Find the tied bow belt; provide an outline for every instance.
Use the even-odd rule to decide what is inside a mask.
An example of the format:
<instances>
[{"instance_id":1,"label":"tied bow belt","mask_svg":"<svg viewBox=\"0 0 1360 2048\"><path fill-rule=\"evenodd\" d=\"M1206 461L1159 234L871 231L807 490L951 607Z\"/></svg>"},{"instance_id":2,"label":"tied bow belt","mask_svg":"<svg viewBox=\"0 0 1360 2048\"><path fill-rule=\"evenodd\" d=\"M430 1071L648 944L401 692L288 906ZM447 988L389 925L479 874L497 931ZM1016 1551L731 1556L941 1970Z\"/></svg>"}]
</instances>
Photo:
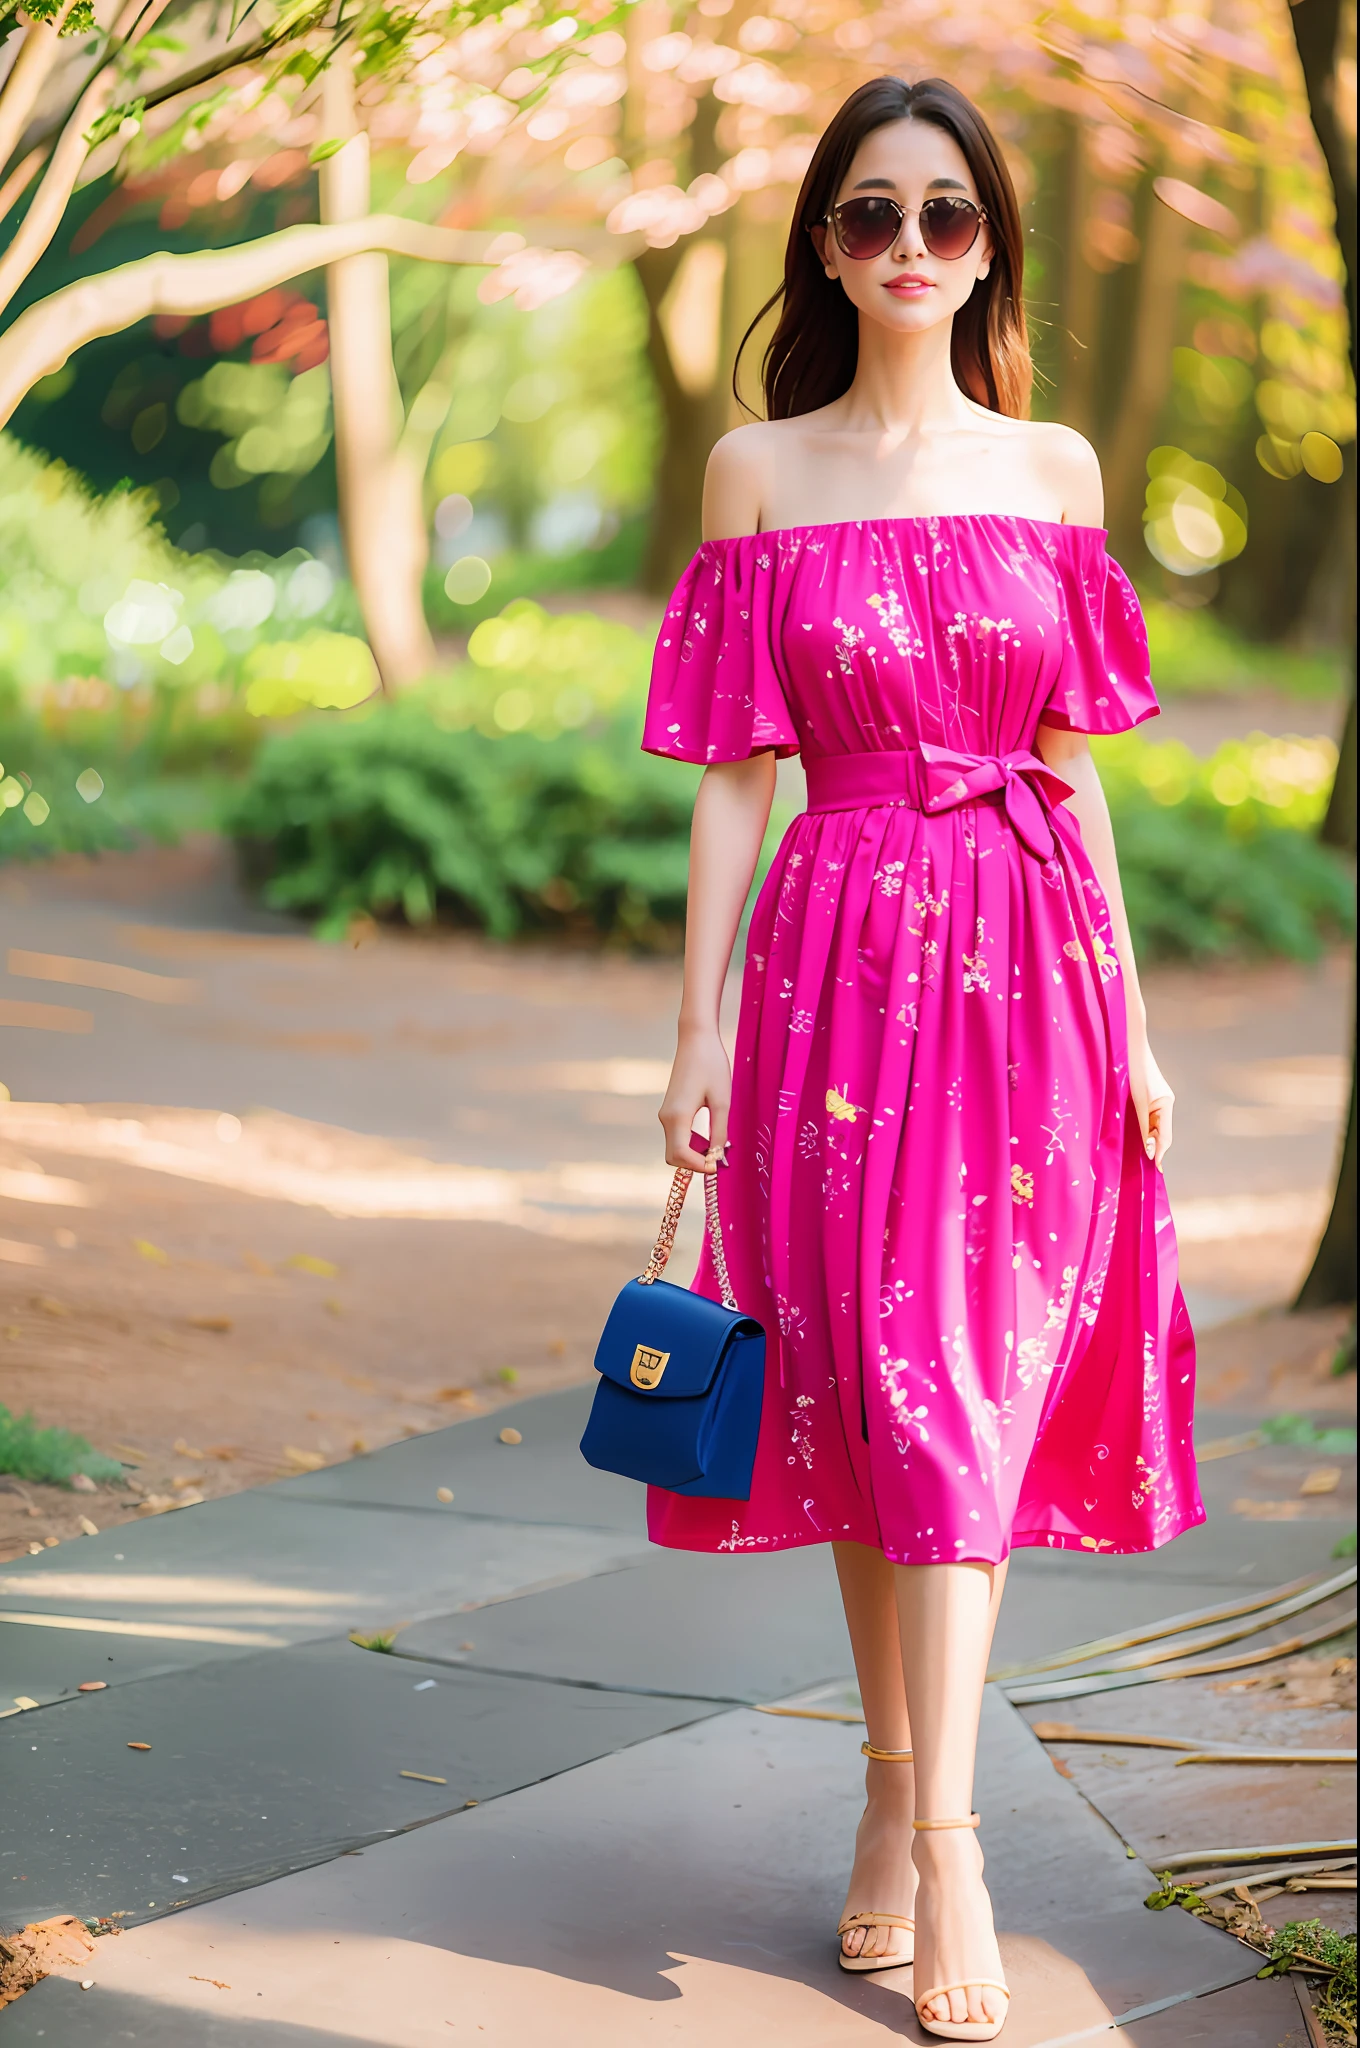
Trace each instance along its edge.
<instances>
[{"instance_id":1,"label":"tied bow belt","mask_svg":"<svg viewBox=\"0 0 1360 2048\"><path fill-rule=\"evenodd\" d=\"M900 750L804 757L809 812L828 812L900 804L934 816L996 795L1019 840L1036 859L1048 862L1056 852L1050 808L1073 794L1071 788L1033 752L1015 751L1002 755L982 755L923 743Z\"/></svg>"}]
</instances>

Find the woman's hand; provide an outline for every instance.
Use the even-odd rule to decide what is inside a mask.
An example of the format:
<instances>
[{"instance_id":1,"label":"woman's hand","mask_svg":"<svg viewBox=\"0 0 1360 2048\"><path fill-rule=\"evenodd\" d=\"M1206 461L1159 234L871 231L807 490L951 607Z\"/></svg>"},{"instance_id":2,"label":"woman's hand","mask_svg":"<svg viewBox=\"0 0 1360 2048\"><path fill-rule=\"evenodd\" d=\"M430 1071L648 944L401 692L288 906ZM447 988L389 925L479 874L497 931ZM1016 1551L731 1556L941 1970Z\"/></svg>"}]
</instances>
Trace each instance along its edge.
<instances>
[{"instance_id":1,"label":"woman's hand","mask_svg":"<svg viewBox=\"0 0 1360 2048\"><path fill-rule=\"evenodd\" d=\"M1151 1051L1147 1038L1145 1032L1131 1038L1129 1064L1130 1090L1139 1121L1146 1154L1160 1171L1172 1141L1174 1095Z\"/></svg>"},{"instance_id":2,"label":"woman's hand","mask_svg":"<svg viewBox=\"0 0 1360 2048\"><path fill-rule=\"evenodd\" d=\"M729 1059L716 1027L681 1038L659 1119L666 1134L666 1161L670 1166L704 1172L715 1171L724 1161L731 1092L731 1072ZM709 1111L710 1135L707 1153L696 1152L689 1140L698 1112L705 1107Z\"/></svg>"}]
</instances>

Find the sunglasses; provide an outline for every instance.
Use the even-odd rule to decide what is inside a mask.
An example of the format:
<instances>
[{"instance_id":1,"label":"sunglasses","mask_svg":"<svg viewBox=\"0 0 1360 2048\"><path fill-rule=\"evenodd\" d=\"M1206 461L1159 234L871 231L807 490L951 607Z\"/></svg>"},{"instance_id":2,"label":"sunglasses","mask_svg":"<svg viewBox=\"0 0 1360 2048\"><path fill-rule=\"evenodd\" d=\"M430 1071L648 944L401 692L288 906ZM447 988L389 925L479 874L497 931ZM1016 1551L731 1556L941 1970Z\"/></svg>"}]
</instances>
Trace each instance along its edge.
<instances>
[{"instance_id":1,"label":"sunglasses","mask_svg":"<svg viewBox=\"0 0 1360 2048\"><path fill-rule=\"evenodd\" d=\"M897 201L884 196L868 195L842 201L818 224L832 227L837 245L852 260L869 260L885 254L899 239L907 212ZM974 246L987 212L969 199L935 196L925 201L918 213L922 241L929 254L947 261L963 257Z\"/></svg>"}]
</instances>

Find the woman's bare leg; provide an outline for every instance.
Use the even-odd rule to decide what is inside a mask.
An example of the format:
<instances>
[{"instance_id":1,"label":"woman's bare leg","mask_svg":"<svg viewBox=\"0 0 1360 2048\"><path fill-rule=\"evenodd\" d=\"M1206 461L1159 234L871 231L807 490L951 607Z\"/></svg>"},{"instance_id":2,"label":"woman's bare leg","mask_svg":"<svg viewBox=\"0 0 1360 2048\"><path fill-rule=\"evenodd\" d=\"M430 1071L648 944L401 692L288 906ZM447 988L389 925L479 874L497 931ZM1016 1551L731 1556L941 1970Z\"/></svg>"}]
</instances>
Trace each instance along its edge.
<instances>
[{"instance_id":1,"label":"woman's bare leg","mask_svg":"<svg viewBox=\"0 0 1360 2048\"><path fill-rule=\"evenodd\" d=\"M896 1567L895 1576L907 1697L914 1736L917 1816L922 1819L957 1819L971 1814L977 1733L983 1686L1005 1567L968 1564ZM999 1979L1002 1974L977 1836L970 1828L918 1831L913 1852L919 1876L915 1982L919 1994L936 1985L969 1984L930 2005L929 2016L942 2020L999 2020L1006 2004L999 1992L979 1988L978 1978Z\"/></svg>"},{"instance_id":2,"label":"woman's bare leg","mask_svg":"<svg viewBox=\"0 0 1360 2048\"><path fill-rule=\"evenodd\" d=\"M893 1565L878 1550L852 1543L835 1543L833 1548L865 1716L867 1740L876 1748L908 1750L912 1742L905 1689ZM854 1863L845 1910L891 1912L912 1916L917 1873L912 1859L913 1764L870 1760L866 1760L866 1807L857 1832ZM910 1937L897 1928L853 1929L842 1941L847 1957L898 1953Z\"/></svg>"}]
</instances>

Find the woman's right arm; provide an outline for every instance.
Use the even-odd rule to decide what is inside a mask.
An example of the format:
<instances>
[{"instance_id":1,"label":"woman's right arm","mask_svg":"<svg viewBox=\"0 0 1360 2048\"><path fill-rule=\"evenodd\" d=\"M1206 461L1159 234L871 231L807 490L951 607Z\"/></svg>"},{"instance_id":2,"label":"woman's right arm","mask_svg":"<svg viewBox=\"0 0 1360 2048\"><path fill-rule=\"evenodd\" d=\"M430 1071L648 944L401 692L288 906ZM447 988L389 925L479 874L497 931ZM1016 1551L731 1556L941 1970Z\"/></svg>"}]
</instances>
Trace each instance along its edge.
<instances>
[{"instance_id":1,"label":"woman's right arm","mask_svg":"<svg viewBox=\"0 0 1360 2048\"><path fill-rule=\"evenodd\" d=\"M716 1171L725 1145L731 1089L730 1063L720 1035L719 1015L723 985L769 817L775 786L775 754L770 751L745 760L707 767L696 798L692 823L684 976L676 1056L661 1113L668 1165ZM760 526L759 429L744 428L725 437L713 450L706 475L703 514L704 538L731 538L757 532ZM707 1107L711 1121L708 1154L696 1153L688 1140L699 1109Z\"/></svg>"},{"instance_id":2,"label":"woman's right arm","mask_svg":"<svg viewBox=\"0 0 1360 2048\"><path fill-rule=\"evenodd\" d=\"M706 770L696 798L692 825L683 994L679 1018L677 1052L660 1117L666 1136L667 1164L712 1171L720 1164L726 1139L731 1089L730 1063L720 1035L719 1012L725 977L769 817L775 783L775 755L769 751L741 762L715 764ZM701 1107L710 1111L710 1139L707 1155L694 1152L688 1137Z\"/></svg>"}]
</instances>

